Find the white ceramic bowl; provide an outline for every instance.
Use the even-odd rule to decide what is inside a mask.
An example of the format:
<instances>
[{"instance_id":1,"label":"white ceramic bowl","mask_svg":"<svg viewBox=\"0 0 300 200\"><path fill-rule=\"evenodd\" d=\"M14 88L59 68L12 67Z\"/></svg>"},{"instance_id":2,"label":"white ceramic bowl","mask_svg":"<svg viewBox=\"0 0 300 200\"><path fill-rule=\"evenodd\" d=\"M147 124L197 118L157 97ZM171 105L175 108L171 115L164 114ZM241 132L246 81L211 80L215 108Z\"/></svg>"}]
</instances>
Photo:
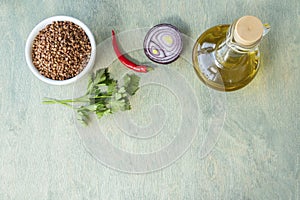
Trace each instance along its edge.
<instances>
[{"instance_id":1,"label":"white ceramic bowl","mask_svg":"<svg viewBox=\"0 0 300 200\"><path fill-rule=\"evenodd\" d=\"M89 28L82 22L72 17L66 16L54 16L44 20L37 25L35 27L31 32L28 37L25 48L25 53L26 61L30 69L36 77L45 82L49 84L56 85L64 85L72 83L78 80L88 73L93 67L94 63L95 63L96 51L96 43L93 35ZM32 45L35 38L38 34L40 30L44 29L47 25L55 21L70 21L76 24L82 28L84 30L88 37L90 41L91 45L91 52L90 59L87 65L86 66L79 74L72 78L65 80L54 80L46 77L40 74L36 67L33 65L32 58Z\"/></svg>"}]
</instances>

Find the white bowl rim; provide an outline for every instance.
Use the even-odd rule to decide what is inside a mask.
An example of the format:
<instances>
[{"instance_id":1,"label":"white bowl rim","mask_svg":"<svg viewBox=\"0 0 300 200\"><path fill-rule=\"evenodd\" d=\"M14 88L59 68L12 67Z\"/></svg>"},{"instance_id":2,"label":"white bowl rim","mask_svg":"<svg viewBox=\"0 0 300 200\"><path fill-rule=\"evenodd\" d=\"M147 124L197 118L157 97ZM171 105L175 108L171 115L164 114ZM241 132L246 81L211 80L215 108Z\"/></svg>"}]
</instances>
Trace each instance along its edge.
<instances>
[{"instance_id":1,"label":"white bowl rim","mask_svg":"<svg viewBox=\"0 0 300 200\"><path fill-rule=\"evenodd\" d=\"M34 75L42 81L52 85L65 85L70 84L75 82L87 74L93 67L95 62L96 52L96 44L95 39L91 31L90 30L84 23L77 19L69 16L59 15L57 16L53 16L45 19L35 26L29 35L26 42L25 49L25 56L27 64ZM32 62L32 45L33 41L39 32L41 30L54 21L70 21L78 25L84 30L88 37L90 41L91 45L91 53L90 58L88 63L85 67L79 74L72 78L65 80L54 80L46 77L39 73L39 72Z\"/></svg>"}]
</instances>

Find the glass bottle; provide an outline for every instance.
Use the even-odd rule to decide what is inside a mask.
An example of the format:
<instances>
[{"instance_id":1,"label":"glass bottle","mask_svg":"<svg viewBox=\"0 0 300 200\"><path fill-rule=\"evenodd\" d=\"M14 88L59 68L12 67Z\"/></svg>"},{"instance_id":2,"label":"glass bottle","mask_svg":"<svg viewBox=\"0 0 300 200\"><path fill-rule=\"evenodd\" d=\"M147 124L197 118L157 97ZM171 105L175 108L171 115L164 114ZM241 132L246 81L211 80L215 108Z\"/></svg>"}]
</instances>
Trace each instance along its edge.
<instances>
[{"instance_id":1,"label":"glass bottle","mask_svg":"<svg viewBox=\"0 0 300 200\"><path fill-rule=\"evenodd\" d=\"M270 29L268 24L263 25L259 19L253 16L245 16L240 18L230 25L221 25L215 26L205 31L197 40L193 49L193 65L196 72L200 79L207 85L215 89L223 91L231 91L239 89L247 85L255 76L259 68L260 62L260 53L258 47L263 36L267 34Z\"/></svg>"}]
</instances>

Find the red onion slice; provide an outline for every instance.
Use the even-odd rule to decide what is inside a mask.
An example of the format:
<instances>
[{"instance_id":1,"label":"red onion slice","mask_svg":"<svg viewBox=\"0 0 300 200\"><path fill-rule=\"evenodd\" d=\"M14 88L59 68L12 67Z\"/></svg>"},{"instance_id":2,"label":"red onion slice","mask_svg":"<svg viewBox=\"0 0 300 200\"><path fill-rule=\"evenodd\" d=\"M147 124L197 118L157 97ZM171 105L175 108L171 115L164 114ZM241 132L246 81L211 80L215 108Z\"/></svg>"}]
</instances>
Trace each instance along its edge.
<instances>
[{"instance_id":1,"label":"red onion slice","mask_svg":"<svg viewBox=\"0 0 300 200\"><path fill-rule=\"evenodd\" d=\"M147 57L151 60L158 63L163 64L168 64L176 60L179 56L183 48L181 35L178 29L174 26L170 24L158 24L149 30L144 40L144 51Z\"/></svg>"}]
</instances>

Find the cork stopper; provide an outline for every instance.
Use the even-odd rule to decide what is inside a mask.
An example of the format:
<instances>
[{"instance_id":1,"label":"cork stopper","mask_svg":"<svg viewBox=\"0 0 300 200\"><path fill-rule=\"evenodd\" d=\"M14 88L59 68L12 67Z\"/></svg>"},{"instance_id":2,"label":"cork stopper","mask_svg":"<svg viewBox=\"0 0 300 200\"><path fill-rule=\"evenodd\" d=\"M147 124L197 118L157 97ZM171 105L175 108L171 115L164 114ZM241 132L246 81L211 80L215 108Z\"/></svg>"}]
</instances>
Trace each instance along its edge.
<instances>
[{"instance_id":1,"label":"cork stopper","mask_svg":"<svg viewBox=\"0 0 300 200\"><path fill-rule=\"evenodd\" d=\"M263 33L263 25L261 21L257 17L251 16L244 16L237 20L234 31L234 35L233 36L236 42L241 45L248 46L252 45L259 41L262 37Z\"/></svg>"}]
</instances>

